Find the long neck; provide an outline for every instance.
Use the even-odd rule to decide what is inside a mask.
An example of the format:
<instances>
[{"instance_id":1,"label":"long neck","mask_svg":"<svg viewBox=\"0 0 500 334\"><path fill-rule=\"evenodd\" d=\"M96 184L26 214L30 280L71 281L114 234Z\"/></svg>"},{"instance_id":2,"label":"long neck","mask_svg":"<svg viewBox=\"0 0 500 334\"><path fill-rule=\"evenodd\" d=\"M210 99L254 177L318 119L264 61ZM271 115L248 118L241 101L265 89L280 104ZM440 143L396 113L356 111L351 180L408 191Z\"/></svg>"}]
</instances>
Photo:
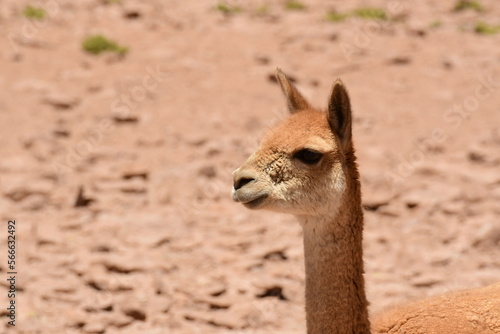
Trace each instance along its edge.
<instances>
[{"instance_id":1,"label":"long neck","mask_svg":"<svg viewBox=\"0 0 500 334\"><path fill-rule=\"evenodd\" d=\"M363 271L362 246L363 215L361 205L359 182L355 179L355 185L346 193L336 216L332 218L320 217L300 218L304 231L305 266L306 272L306 306L307 334L366 334L370 333L370 324L368 319L367 302L365 294Z\"/></svg>"}]
</instances>

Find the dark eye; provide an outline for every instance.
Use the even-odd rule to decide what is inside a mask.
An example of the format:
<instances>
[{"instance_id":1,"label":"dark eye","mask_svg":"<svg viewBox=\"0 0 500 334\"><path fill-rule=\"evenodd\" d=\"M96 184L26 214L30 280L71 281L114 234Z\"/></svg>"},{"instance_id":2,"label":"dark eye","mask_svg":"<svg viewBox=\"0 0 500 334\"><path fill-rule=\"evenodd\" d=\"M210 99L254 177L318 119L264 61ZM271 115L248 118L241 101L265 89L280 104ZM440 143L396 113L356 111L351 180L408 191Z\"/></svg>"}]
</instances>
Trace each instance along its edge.
<instances>
[{"instance_id":1,"label":"dark eye","mask_svg":"<svg viewBox=\"0 0 500 334\"><path fill-rule=\"evenodd\" d=\"M311 165L315 164L319 162L323 155L324 154L308 149L303 149L295 153L294 157L298 159L304 163Z\"/></svg>"}]
</instances>

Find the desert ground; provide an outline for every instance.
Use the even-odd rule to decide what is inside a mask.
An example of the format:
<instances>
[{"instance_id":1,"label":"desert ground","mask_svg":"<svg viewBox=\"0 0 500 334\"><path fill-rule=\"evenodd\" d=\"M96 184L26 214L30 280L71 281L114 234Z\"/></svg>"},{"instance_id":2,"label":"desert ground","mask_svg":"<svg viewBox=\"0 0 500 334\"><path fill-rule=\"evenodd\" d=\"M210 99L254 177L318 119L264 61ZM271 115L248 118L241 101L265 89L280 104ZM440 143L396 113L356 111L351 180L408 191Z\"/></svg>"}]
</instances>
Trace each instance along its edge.
<instances>
[{"instance_id":1,"label":"desert ground","mask_svg":"<svg viewBox=\"0 0 500 334\"><path fill-rule=\"evenodd\" d=\"M500 280L500 37L500 2L492 0L480 0L480 7L455 10L458 1L308 1L206 1L4 0L0 2L0 217L0 333L126 333L219 334L305 333L302 230L293 216L247 209L231 200L232 172L254 151L264 133L288 114L285 101L273 75L277 66L290 76L306 97L317 106L325 106L333 81L340 77L350 91L354 113L353 133L359 161L365 210L365 263L367 291L372 314L390 306L449 291L487 285ZM7 221L16 219L16 327L8 325ZM128 50L93 54L82 49L83 40L99 33ZM25 12L28 5L44 9L42 17ZM367 7L378 8L378 16L361 14Z\"/></svg>"}]
</instances>

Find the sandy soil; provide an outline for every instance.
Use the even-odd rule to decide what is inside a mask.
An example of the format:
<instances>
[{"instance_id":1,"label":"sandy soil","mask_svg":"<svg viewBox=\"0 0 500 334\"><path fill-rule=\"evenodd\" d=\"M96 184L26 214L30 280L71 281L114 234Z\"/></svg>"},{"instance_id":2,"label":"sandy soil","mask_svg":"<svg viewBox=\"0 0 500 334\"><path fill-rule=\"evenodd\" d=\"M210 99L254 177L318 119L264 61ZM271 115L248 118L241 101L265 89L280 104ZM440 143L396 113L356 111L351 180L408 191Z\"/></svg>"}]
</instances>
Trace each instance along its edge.
<instances>
[{"instance_id":1,"label":"sandy soil","mask_svg":"<svg viewBox=\"0 0 500 334\"><path fill-rule=\"evenodd\" d=\"M277 65L290 75L310 100L325 106L332 82L340 76L350 90L355 114L354 135L359 157L366 210L365 254L367 287L372 313L392 304L457 289L487 285L500 280L500 35L481 35L473 32L477 20L500 25L500 2L483 0L485 12L453 12L454 1L304 1L305 10L286 10L283 1L229 2L242 8L238 13L224 14L215 9L216 1L123 1L115 3L93 0L43 0L49 15L44 21L29 21L20 14L29 1L3 0L0 4L0 126L0 210L2 222L16 218L18 240L17 327L7 327L7 276L6 227L0 230L0 333L304 333L304 283L301 229L291 216L248 211L230 200L231 173L254 150L263 132L286 115L284 99L272 76ZM81 44L86 35L101 33L130 48L125 57L108 54L95 56L82 51ZM366 5L384 8L391 21L375 21L353 17L338 23L325 21L327 11L349 12Z\"/></svg>"}]
</instances>

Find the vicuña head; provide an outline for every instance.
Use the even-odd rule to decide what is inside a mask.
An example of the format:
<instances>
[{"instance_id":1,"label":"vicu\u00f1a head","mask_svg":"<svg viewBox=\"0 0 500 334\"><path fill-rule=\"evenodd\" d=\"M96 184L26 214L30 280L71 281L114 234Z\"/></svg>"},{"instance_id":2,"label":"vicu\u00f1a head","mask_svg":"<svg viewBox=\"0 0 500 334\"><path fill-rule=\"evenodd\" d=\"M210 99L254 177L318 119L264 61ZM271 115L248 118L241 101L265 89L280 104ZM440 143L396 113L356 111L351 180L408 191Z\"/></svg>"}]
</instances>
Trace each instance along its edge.
<instances>
[{"instance_id":1,"label":"vicu\u00f1a head","mask_svg":"<svg viewBox=\"0 0 500 334\"><path fill-rule=\"evenodd\" d=\"M251 209L264 209L293 214L297 217L303 228L306 277L306 309L307 329L309 334L340 334L399 333L403 334L430 333L451 334L500 333L500 284L456 294L449 294L415 303L393 310L375 318L370 327L364 286L362 248L363 215L359 179L352 139L352 116L349 96L343 83L339 79L334 83L326 111L313 108L279 69L276 76L285 95L291 115L267 134L254 154L234 173L233 199Z\"/></svg>"},{"instance_id":2,"label":"vicu\u00f1a head","mask_svg":"<svg viewBox=\"0 0 500 334\"><path fill-rule=\"evenodd\" d=\"M238 169L233 173L234 177L233 199L252 209L265 209L293 214L299 216L335 215L339 207L342 197L346 195L348 188L357 185L357 174L355 170L354 159L351 137L351 114L349 98L346 89L339 79L334 85L327 112L313 108L289 81L279 69L277 77L287 99L291 116L267 134L257 151Z\"/></svg>"}]
</instances>

